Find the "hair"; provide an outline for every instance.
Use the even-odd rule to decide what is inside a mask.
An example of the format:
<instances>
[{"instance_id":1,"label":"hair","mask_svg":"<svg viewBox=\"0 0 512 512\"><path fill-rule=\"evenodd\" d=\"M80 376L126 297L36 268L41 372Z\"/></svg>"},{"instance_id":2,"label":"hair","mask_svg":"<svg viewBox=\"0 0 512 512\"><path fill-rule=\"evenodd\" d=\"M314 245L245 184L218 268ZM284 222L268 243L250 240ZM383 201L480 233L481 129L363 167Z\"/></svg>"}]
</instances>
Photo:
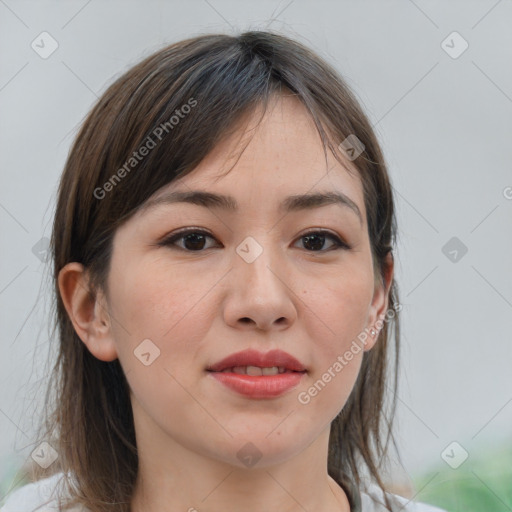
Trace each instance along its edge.
<instances>
[{"instance_id":1,"label":"hair","mask_svg":"<svg viewBox=\"0 0 512 512\"><path fill-rule=\"evenodd\" d=\"M243 120L260 106L265 113L270 99L288 91L305 106L319 132L327 159L327 148L342 164L339 143L354 134L365 149L353 162L362 183L375 276L382 282L396 243L396 224L392 189L384 158L370 123L353 93L335 69L305 45L276 32L254 30L235 35L207 34L176 42L146 57L119 77L106 90L85 118L70 150L59 184L50 247L52 262L52 341L56 330L59 344L46 391L45 413L38 435L55 447L60 457L49 469L64 472L71 505L79 504L98 512L128 512L137 475L138 457L128 384L118 359L107 363L94 357L78 336L65 309L58 287L58 273L68 262L79 262L87 269L93 299L98 289L108 293L106 285L111 261L113 237L117 228L131 217L155 191L192 171L225 137L236 132ZM328 452L328 472L337 482L347 477L359 488L363 481L363 465L384 493L387 489L380 471L391 438L395 413L400 341L398 291L394 278L388 295L391 318L385 322L374 347L364 353L358 378L344 407L331 424ZM151 149L140 161L131 155L144 145ZM386 412L386 388L391 389L391 408ZM392 388L388 384L389 363L393 363ZM48 476L48 471L37 471L35 480ZM382 422L384 418L388 433L384 444ZM394 327L394 347L389 340Z\"/></svg>"}]
</instances>

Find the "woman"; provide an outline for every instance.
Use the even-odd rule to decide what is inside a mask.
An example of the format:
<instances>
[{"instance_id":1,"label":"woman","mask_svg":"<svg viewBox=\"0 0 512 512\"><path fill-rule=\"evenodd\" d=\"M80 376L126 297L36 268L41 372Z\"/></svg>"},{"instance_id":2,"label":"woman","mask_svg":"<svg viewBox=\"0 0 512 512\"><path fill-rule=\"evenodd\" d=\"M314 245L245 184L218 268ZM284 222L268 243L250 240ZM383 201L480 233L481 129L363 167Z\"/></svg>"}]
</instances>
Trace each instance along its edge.
<instances>
[{"instance_id":1,"label":"woman","mask_svg":"<svg viewBox=\"0 0 512 512\"><path fill-rule=\"evenodd\" d=\"M55 396L42 435L48 471L38 474L39 481L15 491L3 510L21 512L44 502L54 511L67 503L81 511L329 511L440 510L423 504L416 505L387 491L379 471L392 431L383 445L382 422L390 425L396 403L393 396L390 418L385 417L386 362L393 347L395 388L399 350L398 296L393 274L393 252L396 230L392 189L381 150L365 114L337 72L305 46L273 32L253 31L234 36L215 34L191 38L166 47L130 69L104 93L83 124L70 153L61 180L52 235L56 312L60 351L54 370ZM395 345L390 344L392 326Z\"/></svg>"}]
</instances>

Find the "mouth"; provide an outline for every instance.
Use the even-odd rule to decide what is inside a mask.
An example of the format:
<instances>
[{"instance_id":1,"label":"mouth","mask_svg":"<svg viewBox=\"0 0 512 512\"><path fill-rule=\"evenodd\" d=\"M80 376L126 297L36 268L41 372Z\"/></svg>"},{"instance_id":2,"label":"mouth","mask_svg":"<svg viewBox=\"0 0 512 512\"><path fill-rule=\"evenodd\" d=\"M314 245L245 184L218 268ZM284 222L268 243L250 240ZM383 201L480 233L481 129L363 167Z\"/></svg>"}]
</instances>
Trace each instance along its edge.
<instances>
[{"instance_id":1,"label":"mouth","mask_svg":"<svg viewBox=\"0 0 512 512\"><path fill-rule=\"evenodd\" d=\"M209 375L216 381L238 394L250 399L271 399L276 398L290 391L299 385L307 372L305 366L293 356L281 350L275 350L265 353L261 353L255 350L246 350L231 355L214 364L206 369Z\"/></svg>"},{"instance_id":2,"label":"mouth","mask_svg":"<svg viewBox=\"0 0 512 512\"><path fill-rule=\"evenodd\" d=\"M205 369L208 371L215 372L236 373L234 374L257 376L269 376L294 372L305 373L307 370L303 364L293 356L281 350L277 349L264 353L254 350L245 350L230 355Z\"/></svg>"},{"instance_id":3,"label":"mouth","mask_svg":"<svg viewBox=\"0 0 512 512\"><path fill-rule=\"evenodd\" d=\"M285 367L280 367L276 366L270 367L248 366L236 366L229 368L225 368L222 370L216 372L215 370L206 370L215 373L227 373L243 375L256 376L272 376L281 374L286 373L306 373L306 370L300 371L292 370Z\"/></svg>"}]
</instances>

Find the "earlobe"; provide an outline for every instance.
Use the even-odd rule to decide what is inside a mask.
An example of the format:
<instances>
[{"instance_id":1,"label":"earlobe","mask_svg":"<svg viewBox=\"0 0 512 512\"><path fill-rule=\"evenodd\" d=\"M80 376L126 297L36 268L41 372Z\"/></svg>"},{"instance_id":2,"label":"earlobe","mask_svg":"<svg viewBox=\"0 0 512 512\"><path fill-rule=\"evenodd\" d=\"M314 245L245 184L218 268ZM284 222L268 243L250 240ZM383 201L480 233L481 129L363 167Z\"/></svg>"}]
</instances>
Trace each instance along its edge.
<instances>
[{"instance_id":1,"label":"earlobe","mask_svg":"<svg viewBox=\"0 0 512 512\"><path fill-rule=\"evenodd\" d=\"M58 279L59 291L68 315L78 336L96 358L105 361L112 361L118 357L111 327L110 316L107 309L106 303L102 302L103 296L100 291L95 295L91 293L85 268L81 263L72 262L63 267L59 273Z\"/></svg>"}]
</instances>

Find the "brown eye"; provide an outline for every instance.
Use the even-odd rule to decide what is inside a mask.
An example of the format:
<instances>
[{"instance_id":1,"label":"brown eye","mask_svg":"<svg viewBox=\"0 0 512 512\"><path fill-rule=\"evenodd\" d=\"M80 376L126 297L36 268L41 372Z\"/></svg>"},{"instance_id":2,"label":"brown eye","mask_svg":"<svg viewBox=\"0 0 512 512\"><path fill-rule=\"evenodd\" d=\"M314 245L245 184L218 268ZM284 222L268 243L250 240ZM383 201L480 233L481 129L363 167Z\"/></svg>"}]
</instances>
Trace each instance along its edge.
<instances>
[{"instance_id":1,"label":"brown eye","mask_svg":"<svg viewBox=\"0 0 512 512\"><path fill-rule=\"evenodd\" d=\"M160 242L159 245L164 246L174 246L180 249L192 252L198 252L205 249L206 238L214 239L210 234L204 231L196 229L187 229L187 230L176 233ZM177 246L176 243L179 240L183 240L183 246Z\"/></svg>"},{"instance_id":2,"label":"brown eye","mask_svg":"<svg viewBox=\"0 0 512 512\"><path fill-rule=\"evenodd\" d=\"M330 232L321 230L320 231L312 231L301 236L300 239L304 241L304 246L311 252L327 252L327 250L344 249L349 249L350 247L337 236ZM329 239L332 240L333 244L330 249L322 250L325 243L325 239Z\"/></svg>"},{"instance_id":3,"label":"brown eye","mask_svg":"<svg viewBox=\"0 0 512 512\"><path fill-rule=\"evenodd\" d=\"M189 252L200 252L211 247L205 247L207 238L214 240L214 237L204 230L189 228L173 234L162 241L157 245L175 248ZM333 233L323 230L315 230L302 235L298 240L304 240L303 247L309 252L327 252L331 250L342 249L349 250L350 246ZM332 243L331 247L327 249L324 248L326 239L330 239ZM183 241L181 246L176 243L179 241Z\"/></svg>"}]
</instances>

